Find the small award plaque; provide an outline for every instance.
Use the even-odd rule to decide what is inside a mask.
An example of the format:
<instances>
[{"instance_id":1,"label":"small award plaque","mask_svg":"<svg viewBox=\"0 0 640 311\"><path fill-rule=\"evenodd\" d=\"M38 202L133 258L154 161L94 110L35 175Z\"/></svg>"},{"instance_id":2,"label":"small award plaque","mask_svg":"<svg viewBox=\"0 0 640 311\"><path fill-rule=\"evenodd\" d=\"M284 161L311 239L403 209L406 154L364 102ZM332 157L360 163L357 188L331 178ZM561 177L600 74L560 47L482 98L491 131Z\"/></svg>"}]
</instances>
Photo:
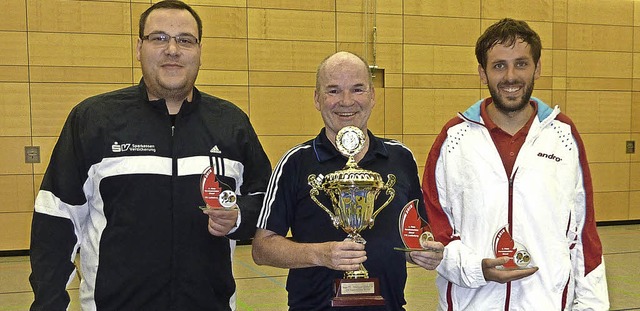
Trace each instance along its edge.
<instances>
[{"instance_id":1,"label":"small award plaque","mask_svg":"<svg viewBox=\"0 0 640 311\"><path fill-rule=\"evenodd\" d=\"M430 241L434 241L434 237L431 231L431 229L428 223L422 219L417 211L418 199L408 202L403 208L399 218L399 230L404 246L405 247L394 247L395 250L410 252L411 251L435 251L440 252L442 251L426 247L426 242Z\"/></svg>"},{"instance_id":2,"label":"small award plaque","mask_svg":"<svg viewBox=\"0 0 640 311\"><path fill-rule=\"evenodd\" d=\"M494 252L496 257L508 257L511 259L499 268L506 269L521 269L529 267L531 263L531 256L525 247L521 244L513 240L506 226L503 226L496 234L494 238Z\"/></svg>"},{"instance_id":3,"label":"small award plaque","mask_svg":"<svg viewBox=\"0 0 640 311\"><path fill-rule=\"evenodd\" d=\"M225 184L218 181L212 167L208 167L201 175L200 190L202 197L207 206L199 208L204 209L209 208L220 209L224 209L228 210L237 208L236 202L237 198L235 192L229 189L223 190L223 186L227 186Z\"/></svg>"}]
</instances>

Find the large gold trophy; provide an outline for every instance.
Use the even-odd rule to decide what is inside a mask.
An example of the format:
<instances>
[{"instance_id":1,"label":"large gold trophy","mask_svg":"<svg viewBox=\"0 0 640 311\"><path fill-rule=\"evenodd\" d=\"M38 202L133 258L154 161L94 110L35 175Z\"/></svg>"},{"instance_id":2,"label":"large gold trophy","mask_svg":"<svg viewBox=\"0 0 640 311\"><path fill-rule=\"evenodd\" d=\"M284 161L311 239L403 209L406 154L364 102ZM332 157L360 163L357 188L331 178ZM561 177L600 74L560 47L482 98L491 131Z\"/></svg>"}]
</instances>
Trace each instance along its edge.
<instances>
[{"instance_id":1,"label":"large gold trophy","mask_svg":"<svg viewBox=\"0 0 640 311\"><path fill-rule=\"evenodd\" d=\"M336 135L336 145L339 151L348 158L347 164L343 169L331 173L326 176L312 174L308 176L308 182L311 187L310 194L312 200L329 214L335 227L343 229L353 241L363 244L367 243L359 233L366 228L372 228L376 217L393 199L395 195L394 185L397 177L390 173L385 184L379 173L359 168L353 157L363 149L365 142L365 135L358 127L348 126L341 129ZM384 305L384 300L380 294L378 278L370 278L362 263L359 270L345 272L344 279L337 279L334 284L334 291L336 295L332 300L332 306L353 306ZM379 193L384 190L389 197L384 204L374 211L374 204ZM330 198L333 208L333 212L317 199L321 190Z\"/></svg>"}]
</instances>

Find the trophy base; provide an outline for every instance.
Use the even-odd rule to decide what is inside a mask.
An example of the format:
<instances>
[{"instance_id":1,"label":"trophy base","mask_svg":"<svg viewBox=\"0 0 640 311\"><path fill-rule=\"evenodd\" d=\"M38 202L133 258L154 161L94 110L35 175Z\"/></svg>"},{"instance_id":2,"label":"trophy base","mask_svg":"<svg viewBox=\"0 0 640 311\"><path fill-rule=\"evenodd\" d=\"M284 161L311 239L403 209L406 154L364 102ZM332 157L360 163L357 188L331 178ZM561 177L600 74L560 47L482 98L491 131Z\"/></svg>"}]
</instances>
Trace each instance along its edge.
<instances>
[{"instance_id":1,"label":"trophy base","mask_svg":"<svg viewBox=\"0 0 640 311\"><path fill-rule=\"evenodd\" d=\"M363 306L380 306L385 304L384 299L380 294L379 281L377 278L363 278L361 279L336 279L334 285L334 291L336 296L332 299L331 304L332 307Z\"/></svg>"}]
</instances>

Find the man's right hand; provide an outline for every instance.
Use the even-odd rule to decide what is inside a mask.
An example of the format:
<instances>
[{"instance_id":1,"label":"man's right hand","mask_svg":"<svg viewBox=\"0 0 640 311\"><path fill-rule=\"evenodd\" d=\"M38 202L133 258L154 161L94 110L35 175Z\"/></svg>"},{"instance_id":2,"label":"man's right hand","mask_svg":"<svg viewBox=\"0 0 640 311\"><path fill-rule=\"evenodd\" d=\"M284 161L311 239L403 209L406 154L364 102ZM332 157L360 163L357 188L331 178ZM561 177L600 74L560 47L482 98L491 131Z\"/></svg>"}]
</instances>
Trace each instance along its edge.
<instances>
[{"instance_id":1,"label":"man's right hand","mask_svg":"<svg viewBox=\"0 0 640 311\"><path fill-rule=\"evenodd\" d=\"M527 268L523 269L502 269L496 268L508 262L509 257L501 257L499 258L486 258L482 260L482 268L484 277L486 281L492 281L504 284L504 283L524 278L529 276L535 273L538 269L538 267Z\"/></svg>"},{"instance_id":2,"label":"man's right hand","mask_svg":"<svg viewBox=\"0 0 640 311\"><path fill-rule=\"evenodd\" d=\"M319 265L335 270L344 271L353 271L358 270L361 263L365 262L367 258L366 255L365 246L362 244L354 242L348 239L338 242L330 242L322 243L322 248Z\"/></svg>"}]
</instances>

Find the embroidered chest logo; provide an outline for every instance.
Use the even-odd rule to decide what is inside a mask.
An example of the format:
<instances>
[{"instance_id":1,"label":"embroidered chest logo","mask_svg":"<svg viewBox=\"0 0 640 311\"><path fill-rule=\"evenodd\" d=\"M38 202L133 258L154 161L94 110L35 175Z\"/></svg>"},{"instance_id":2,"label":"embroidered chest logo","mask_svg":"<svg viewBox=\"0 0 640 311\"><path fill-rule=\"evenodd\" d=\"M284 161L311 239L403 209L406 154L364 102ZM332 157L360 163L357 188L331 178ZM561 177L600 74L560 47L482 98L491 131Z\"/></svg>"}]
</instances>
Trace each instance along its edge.
<instances>
[{"instance_id":1,"label":"embroidered chest logo","mask_svg":"<svg viewBox=\"0 0 640 311\"><path fill-rule=\"evenodd\" d=\"M539 157L545 158L556 161L557 162L561 162L562 160L561 158L553 154L546 154L541 152L536 155Z\"/></svg>"},{"instance_id":2,"label":"embroidered chest logo","mask_svg":"<svg viewBox=\"0 0 640 311\"><path fill-rule=\"evenodd\" d=\"M151 152L155 153L156 149L155 145L143 144L122 143L114 142L114 143L111 147L112 152L116 153L127 152Z\"/></svg>"}]
</instances>

